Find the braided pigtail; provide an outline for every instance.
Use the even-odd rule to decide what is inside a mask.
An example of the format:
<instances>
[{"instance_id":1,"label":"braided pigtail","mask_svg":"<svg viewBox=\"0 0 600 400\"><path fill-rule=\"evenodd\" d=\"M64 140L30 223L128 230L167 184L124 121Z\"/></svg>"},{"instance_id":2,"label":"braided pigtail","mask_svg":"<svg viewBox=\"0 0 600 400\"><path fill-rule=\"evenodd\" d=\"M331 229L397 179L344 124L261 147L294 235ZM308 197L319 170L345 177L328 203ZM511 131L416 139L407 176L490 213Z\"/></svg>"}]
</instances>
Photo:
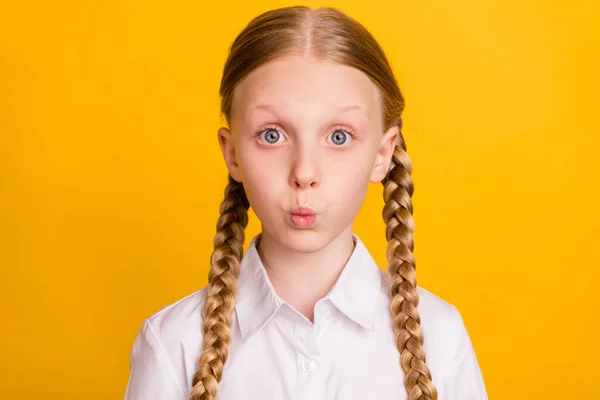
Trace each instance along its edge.
<instances>
[{"instance_id":1,"label":"braided pigtail","mask_svg":"<svg viewBox=\"0 0 600 400\"><path fill-rule=\"evenodd\" d=\"M202 353L199 359L197 371L194 375L189 400L215 400L217 393L217 387L222 377L223 369L228 357L228 347L231 341L232 314L235 306L235 299L237 292L237 282L240 272L240 263L243 255L244 231L248 223L248 214L249 204L242 183L236 181L229 175L229 182L225 190L225 196L220 208L220 216L217 223L217 231L214 240L214 250L212 254L205 304L203 311L203 340Z\"/></svg>"},{"instance_id":2,"label":"braided pigtail","mask_svg":"<svg viewBox=\"0 0 600 400\"><path fill-rule=\"evenodd\" d=\"M383 218L386 224L388 272L391 279L391 310L395 332L397 336L397 346L400 353L400 362L405 375L404 384L410 400L437 400L437 392L432 382L431 374L426 364L420 320L417 308L419 301L416 278L416 267L413 255L414 242L413 237L414 223L411 197L413 193L413 185L411 177L412 168L404 140L400 131L393 155L391 168L383 181L384 189L383 195L385 203L383 210ZM401 121L397 125L401 128Z\"/></svg>"}]
</instances>

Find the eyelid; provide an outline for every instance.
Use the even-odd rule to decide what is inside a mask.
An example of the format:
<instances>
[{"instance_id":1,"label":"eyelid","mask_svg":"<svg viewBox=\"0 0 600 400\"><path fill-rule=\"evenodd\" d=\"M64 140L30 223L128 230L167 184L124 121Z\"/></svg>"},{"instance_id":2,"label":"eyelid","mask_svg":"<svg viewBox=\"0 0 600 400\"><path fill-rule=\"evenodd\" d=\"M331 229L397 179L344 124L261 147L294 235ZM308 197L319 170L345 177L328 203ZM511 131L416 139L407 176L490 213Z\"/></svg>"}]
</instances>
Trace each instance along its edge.
<instances>
[{"instance_id":1,"label":"eyelid","mask_svg":"<svg viewBox=\"0 0 600 400\"><path fill-rule=\"evenodd\" d=\"M333 133L337 131L342 131L349 135L353 141L357 135L353 130L348 127L344 125L338 125L332 130L328 133L327 138ZM267 125L267 126L262 127L255 132L255 135L258 137L263 133L269 130L277 130L285 139L285 136L281 130L276 126ZM334 146L337 147L344 147L347 145L342 145L340 146Z\"/></svg>"},{"instance_id":2,"label":"eyelid","mask_svg":"<svg viewBox=\"0 0 600 400\"><path fill-rule=\"evenodd\" d=\"M280 133L281 136L285 138L285 136L281 131L280 129L275 126L271 126L267 125L267 126L261 128L255 132L256 138L258 139L262 133L263 133L269 130L275 130ZM273 145L273 143L269 143L267 144Z\"/></svg>"},{"instance_id":3,"label":"eyelid","mask_svg":"<svg viewBox=\"0 0 600 400\"><path fill-rule=\"evenodd\" d=\"M341 131L347 134L352 139L348 142L343 143L345 144L340 145L336 145L333 147L347 147L354 139L355 141L356 134L353 130L343 125L338 125L335 129L330 132L327 137L328 137L333 133L337 131Z\"/></svg>"}]
</instances>

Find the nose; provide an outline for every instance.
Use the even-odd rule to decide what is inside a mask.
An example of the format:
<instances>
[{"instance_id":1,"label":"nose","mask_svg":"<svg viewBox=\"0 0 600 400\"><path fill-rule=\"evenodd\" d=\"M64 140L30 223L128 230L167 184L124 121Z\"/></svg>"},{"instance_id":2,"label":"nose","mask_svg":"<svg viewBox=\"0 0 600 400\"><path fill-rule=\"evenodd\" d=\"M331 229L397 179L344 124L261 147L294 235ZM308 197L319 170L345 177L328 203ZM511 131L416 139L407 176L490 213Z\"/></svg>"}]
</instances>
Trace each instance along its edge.
<instances>
[{"instance_id":1,"label":"nose","mask_svg":"<svg viewBox=\"0 0 600 400\"><path fill-rule=\"evenodd\" d=\"M306 146L298 146L293 151L293 163L291 171L290 182L294 188L299 189L317 188L319 185L320 176L319 175L318 156L317 151Z\"/></svg>"}]
</instances>

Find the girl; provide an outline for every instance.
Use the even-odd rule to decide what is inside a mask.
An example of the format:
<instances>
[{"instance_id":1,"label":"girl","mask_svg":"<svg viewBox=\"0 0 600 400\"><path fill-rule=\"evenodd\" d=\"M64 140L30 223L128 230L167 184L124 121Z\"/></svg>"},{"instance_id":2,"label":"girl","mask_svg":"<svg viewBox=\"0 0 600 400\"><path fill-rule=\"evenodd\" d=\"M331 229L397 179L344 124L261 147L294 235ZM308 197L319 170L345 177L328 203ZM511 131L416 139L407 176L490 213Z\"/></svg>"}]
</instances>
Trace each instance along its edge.
<instances>
[{"instance_id":1,"label":"girl","mask_svg":"<svg viewBox=\"0 0 600 400\"><path fill-rule=\"evenodd\" d=\"M252 20L234 41L225 65L220 91L223 112L230 128L221 127L217 136L230 175L215 236L208 286L157 312L145 321L133 345L130 362L131 372L125 398L129 400L156 399L208 400L273 399L481 400L487 397L481 372L462 318L455 307L416 285L413 237L411 165L400 129L404 101L383 51L361 24L333 8L288 7L267 12ZM352 227L370 182L383 182L388 267L387 274L379 269ZM250 204L261 222L262 230L242 254Z\"/></svg>"}]
</instances>

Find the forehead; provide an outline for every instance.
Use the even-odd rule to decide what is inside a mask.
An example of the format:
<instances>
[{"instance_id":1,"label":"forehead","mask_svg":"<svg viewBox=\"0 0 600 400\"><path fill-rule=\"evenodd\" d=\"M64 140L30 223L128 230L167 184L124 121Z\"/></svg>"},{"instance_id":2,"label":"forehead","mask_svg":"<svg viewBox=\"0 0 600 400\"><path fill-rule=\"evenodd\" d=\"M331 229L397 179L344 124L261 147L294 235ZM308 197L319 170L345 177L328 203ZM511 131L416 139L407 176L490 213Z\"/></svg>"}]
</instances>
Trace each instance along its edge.
<instances>
[{"instance_id":1,"label":"forehead","mask_svg":"<svg viewBox=\"0 0 600 400\"><path fill-rule=\"evenodd\" d=\"M344 113L361 119L365 124L368 120L378 121L381 114L381 102L379 90L366 74L354 68L327 61L319 61L308 57L291 56L270 61L253 71L237 87L235 99L234 114L243 118L250 118L259 113L275 109L281 113L291 113L308 117L326 117L333 113Z\"/></svg>"}]
</instances>

